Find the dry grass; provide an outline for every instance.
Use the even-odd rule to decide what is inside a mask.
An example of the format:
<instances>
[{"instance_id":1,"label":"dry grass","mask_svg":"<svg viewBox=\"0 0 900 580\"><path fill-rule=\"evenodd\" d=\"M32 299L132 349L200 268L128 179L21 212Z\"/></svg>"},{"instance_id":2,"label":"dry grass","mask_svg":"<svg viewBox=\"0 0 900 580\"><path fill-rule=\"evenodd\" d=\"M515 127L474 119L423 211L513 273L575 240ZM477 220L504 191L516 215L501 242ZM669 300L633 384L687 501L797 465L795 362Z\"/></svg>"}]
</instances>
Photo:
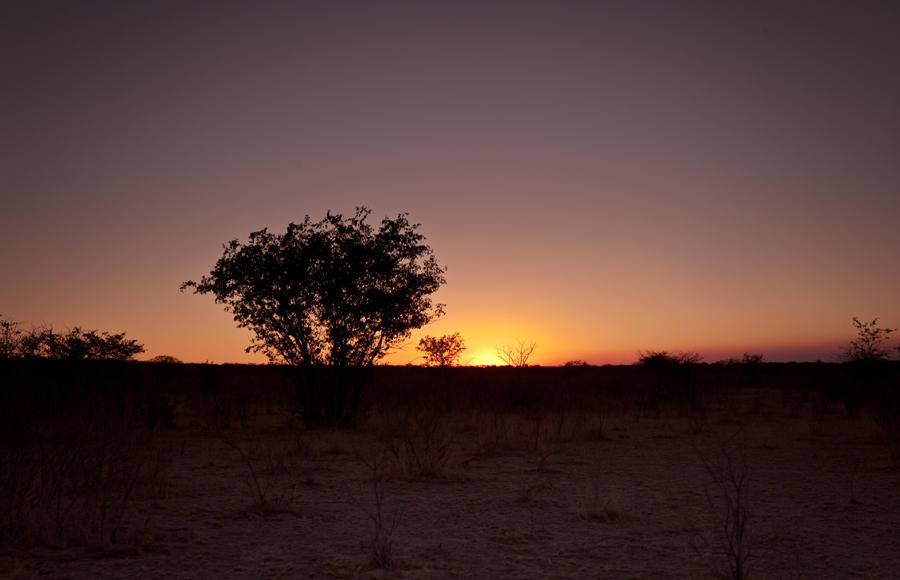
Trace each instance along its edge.
<instances>
[{"instance_id":1,"label":"dry grass","mask_svg":"<svg viewBox=\"0 0 900 580\"><path fill-rule=\"evenodd\" d=\"M218 438L237 454L246 469L243 479L256 507L263 510L287 510L301 496L304 486L314 485L314 479L305 467L304 456L308 453L304 433L288 428L260 433L247 430L224 430L219 432Z\"/></svg>"},{"instance_id":2,"label":"dry grass","mask_svg":"<svg viewBox=\"0 0 900 580\"><path fill-rule=\"evenodd\" d=\"M383 447L367 455L360 454L359 458L367 470L364 489L356 493L350 491L349 495L351 503L357 506L364 514L367 520L369 535L369 558L368 567L378 569L390 569L400 564L395 560L394 543L394 534L401 520L403 513L403 505L388 506L387 475L386 471L389 463L389 447Z\"/></svg>"},{"instance_id":3,"label":"dry grass","mask_svg":"<svg viewBox=\"0 0 900 580\"><path fill-rule=\"evenodd\" d=\"M627 514L621 508L604 490L603 477L605 473L599 468L593 473L588 486L587 500L583 506L583 515L588 519L599 522L613 522L620 521L626 518Z\"/></svg>"},{"instance_id":4,"label":"dry grass","mask_svg":"<svg viewBox=\"0 0 900 580\"><path fill-rule=\"evenodd\" d=\"M393 474L408 481L436 480L449 477L448 465L451 457L453 440L443 419L422 411L407 413L395 427L388 441L392 462Z\"/></svg>"},{"instance_id":5,"label":"dry grass","mask_svg":"<svg viewBox=\"0 0 900 580\"><path fill-rule=\"evenodd\" d=\"M64 412L41 410L39 415L13 432L7 432L0 443L0 540L20 545L52 545L56 546L115 543L121 540L122 524L132 507L132 499L137 492L158 497L166 494L170 464L168 452L158 444L162 426L146 422L128 397L116 404L104 399L92 388L73 393Z\"/></svg>"}]
</instances>

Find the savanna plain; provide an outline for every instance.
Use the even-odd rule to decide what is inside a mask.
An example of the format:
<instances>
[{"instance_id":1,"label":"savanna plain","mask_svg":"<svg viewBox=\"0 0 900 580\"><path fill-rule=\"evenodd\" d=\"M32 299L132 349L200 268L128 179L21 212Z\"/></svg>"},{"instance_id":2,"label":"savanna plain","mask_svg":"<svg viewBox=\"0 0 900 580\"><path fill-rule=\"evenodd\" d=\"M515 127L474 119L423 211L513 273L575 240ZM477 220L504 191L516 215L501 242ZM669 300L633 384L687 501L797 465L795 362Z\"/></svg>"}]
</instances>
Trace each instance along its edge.
<instances>
[{"instance_id":1,"label":"savanna plain","mask_svg":"<svg viewBox=\"0 0 900 580\"><path fill-rule=\"evenodd\" d=\"M688 369L651 372L638 366L487 368L378 367L353 430L304 430L294 411L296 384L287 369L275 366L195 365L132 362L19 360L4 362L2 400L0 577L9 578L697 578L817 579L838 578L900 578L900 480L896 403L857 395L867 385L842 365L825 363L695 364ZM900 384L900 363L888 363L879 371L886 384Z\"/></svg>"}]
</instances>

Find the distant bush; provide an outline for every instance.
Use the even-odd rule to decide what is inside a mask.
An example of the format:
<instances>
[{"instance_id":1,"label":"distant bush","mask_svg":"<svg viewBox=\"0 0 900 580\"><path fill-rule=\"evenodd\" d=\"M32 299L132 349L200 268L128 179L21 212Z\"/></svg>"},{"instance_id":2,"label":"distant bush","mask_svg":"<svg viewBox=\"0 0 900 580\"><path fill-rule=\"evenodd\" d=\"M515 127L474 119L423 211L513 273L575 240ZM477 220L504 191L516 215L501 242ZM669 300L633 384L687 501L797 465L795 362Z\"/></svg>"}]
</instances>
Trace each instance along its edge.
<instances>
[{"instance_id":1,"label":"distant bush","mask_svg":"<svg viewBox=\"0 0 900 580\"><path fill-rule=\"evenodd\" d=\"M176 357L169 355L159 355L151 358L148 362L158 363L179 364L183 362Z\"/></svg>"},{"instance_id":2,"label":"distant bush","mask_svg":"<svg viewBox=\"0 0 900 580\"><path fill-rule=\"evenodd\" d=\"M566 367L587 367L592 366L588 362L579 359L576 359L568 361L563 365Z\"/></svg>"},{"instance_id":3,"label":"distant bush","mask_svg":"<svg viewBox=\"0 0 900 580\"><path fill-rule=\"evenodd\" d=\"M889 335L897 329L881 328L877 326L877 318L869 322L862 322L854 316L853 325L857 330L857 338L848 342L838 357L847 371L848 378L838 391L837 396L843 402L849 416L857 416L862 408L876 397L884 399L888 391L893 391L886 386L889 373L887 362L890 357L890 351L885 344Z\"/></svg>"},{"instance_id":4,"label":"distant bush","mask_svg":"<svg viewBox=\"0 0 900 580\"><path fill-rule=\"evenodd\" d=\"M750 354L746 351L742 357L730 357L730 358L718 361L714 364L727 365L755 365L764 362L764 356L761 354Z\"/></svg>"},{"instance_id":5,"label":"distant bush","mask_svg":"<svg viewBox=\"0 0 900 580\"><path fill-rule=\"evenodd\" d=\"M652 381L644 393L641 402L645 406L649 408L656 408L659 404L668 401L684 402L693 403L697 395L695 382L695 367L703 359L698 353L689 351L685 352L678 351L674 352L648 350L645 352L639 351L637 365L646 373L652 377Z\"/></svg>"}]
</instances>

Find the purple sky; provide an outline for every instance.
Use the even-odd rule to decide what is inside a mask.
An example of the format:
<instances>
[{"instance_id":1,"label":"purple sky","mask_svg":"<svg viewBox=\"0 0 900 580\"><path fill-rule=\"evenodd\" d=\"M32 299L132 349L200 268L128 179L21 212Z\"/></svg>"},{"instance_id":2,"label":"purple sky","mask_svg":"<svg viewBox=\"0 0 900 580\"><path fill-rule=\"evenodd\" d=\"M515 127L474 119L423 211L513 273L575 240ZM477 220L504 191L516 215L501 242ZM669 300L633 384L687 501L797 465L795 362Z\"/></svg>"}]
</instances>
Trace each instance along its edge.
<instances>
[{"instance_id":1,"label":"purple sky","mask_svg":"<svg viewBox=\"0 0 900 580\"><path fill-rule=\"evenodd\" d=\"M211 298L178 293L179 283L209 273L227 241L263 228L282 232L289 222L369 206L375 219L407 211L449 272L437 299L447 304L447 316L422 331L434 335L462 332L474 362L491 363L494 347L520 339L538 341L535 362L553 364L579 357L596 363L633 361L636 349L697 350L709 360L760 351L770 360L827 358L853 335L852 316L900 327L900 3L656 2L239 3L6 2L0 10L0 314L24 323L123 331L147 345L147 356L170 354L191 361L260 361L242 352L249 338ZM406 362L416 356L410 347L391 361Z\"/></svg>"}]
</instances>

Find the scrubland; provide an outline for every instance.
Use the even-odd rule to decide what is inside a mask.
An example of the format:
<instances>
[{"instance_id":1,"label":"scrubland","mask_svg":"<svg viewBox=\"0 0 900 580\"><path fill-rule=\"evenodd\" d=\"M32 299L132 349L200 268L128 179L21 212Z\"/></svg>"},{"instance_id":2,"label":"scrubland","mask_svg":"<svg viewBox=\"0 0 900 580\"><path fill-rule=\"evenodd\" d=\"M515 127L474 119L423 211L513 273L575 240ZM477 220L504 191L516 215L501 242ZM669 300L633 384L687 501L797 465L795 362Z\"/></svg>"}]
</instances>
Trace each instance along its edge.
<instances>
[{"instance_id":1,"label":"scrubland","mask_svg":"<svg viewBox=\"0 0 900 580\"><path fill-rule=\"evenodd\" d=\"M637 367L512 368L379 368L355 430L304 430L293 412L295 385L287 368L271 367L4 360L0 390L0 576L11 578L645 578L898 578L900 560L900 472L888 398L849 396L861 387L844 365L822 364L696 365L687 376L652 375ZM897 366L886 365L883 383L900 386Z\"/></svg>"}]
</instances>

